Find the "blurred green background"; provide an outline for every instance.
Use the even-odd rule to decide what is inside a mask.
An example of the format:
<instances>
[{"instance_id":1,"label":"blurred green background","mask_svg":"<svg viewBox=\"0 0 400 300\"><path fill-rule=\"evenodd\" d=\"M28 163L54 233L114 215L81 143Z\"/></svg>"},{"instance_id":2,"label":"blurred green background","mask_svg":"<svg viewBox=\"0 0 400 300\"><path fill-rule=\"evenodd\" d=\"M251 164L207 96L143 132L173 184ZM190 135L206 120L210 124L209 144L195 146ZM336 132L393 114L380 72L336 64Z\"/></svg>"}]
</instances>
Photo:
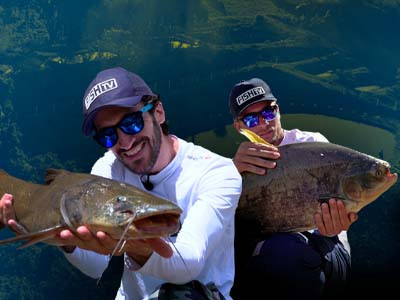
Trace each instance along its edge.
<instances>
[{"instance_id":1,"label":"blurred green background","mask_svg":"<svg viewBox=\"0 0 400 300\"><path fill-rule=\"evenodd\" d=\"M388 160L395 171L400 169L399 147L400 143L400 41L398 31L400 27L400 1L392 0L304 0L246 1L224 0L82 0L2 0L0 5L0 167L13 175L24 179L42 183L46 167L63 168L74 171L89 172L92 164L104 151L89 138L84 138L80 131L83 93L97 72L108 67L122 66L141 75L162 98L172 133L205 146L223 155L232 156L241 138L232 130L227 98L231 87L240 80L255 77L263 78L271 87L280 104L283 127L322 132L329 140ZM36 245L24 250L16 250L16 244L0 247L0 299L112 299L119 282L117 275L107 275L99 285L69 265L57 248L45 245ZM349 293L374 292L384 293L395 292L400 270L399 203L400 188L399 183L360 213L359 219L349 230L349 238L352 248L353 275ZM1 239L12 234L6 229L0 232Z\"/></svg>"}]
</instances>

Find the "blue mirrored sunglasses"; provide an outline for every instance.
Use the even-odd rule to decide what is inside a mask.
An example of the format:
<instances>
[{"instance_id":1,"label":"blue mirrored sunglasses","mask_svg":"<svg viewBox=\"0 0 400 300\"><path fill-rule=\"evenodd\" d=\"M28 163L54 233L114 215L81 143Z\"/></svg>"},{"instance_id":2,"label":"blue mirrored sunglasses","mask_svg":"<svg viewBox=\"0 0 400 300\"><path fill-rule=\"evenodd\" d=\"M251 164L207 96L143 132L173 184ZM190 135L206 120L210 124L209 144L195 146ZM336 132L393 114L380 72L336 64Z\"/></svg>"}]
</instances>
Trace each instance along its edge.
<instances>
[{"instance_id":1,"label":"blue mirrored sunglasses","mask_svg":"<svg viewBox=\"0 0 400 300\"><path fill-rule=\"evenodd\" d=\"M104 128L97 132L93 137L100 145L106 148L110 148L114 146L118 141L118 137L117 128L121 129L125 134L132 135L136 134L142 131L144 126L144 122L142 114L150 110L154 105L150 103L146 105L139 111L128 114L123 117L119 123L114 126Z\"/></svg>"},{"instance_id":2,"label":"blue mirrored sunglasses","mask_svg":"<svg viewBox=\"0 0 400 300\"><path fill-rule=\"evenodd\" d=\"M277 110L277 105L268 106L270 105L268 105L258 112L250 113L241 118L241 119L248 128L251 128L256 126L259 125L259 116L261 115L263 119L269 122L275 119L277 115L278 109Z\"/></svg>"}]
</instances>

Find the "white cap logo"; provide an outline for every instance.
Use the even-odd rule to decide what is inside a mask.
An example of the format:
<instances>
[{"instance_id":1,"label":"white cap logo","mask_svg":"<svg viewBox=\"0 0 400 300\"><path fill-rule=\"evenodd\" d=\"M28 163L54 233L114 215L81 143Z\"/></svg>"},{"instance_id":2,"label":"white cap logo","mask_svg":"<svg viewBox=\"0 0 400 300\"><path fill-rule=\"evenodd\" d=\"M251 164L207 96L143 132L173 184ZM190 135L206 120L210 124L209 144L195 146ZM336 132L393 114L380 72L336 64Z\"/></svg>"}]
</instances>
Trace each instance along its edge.
<instances>
[{"instance_id":1,"label":"white cap logo","mask_svg":"<svg viewBox=\"0 0 400 300\"><path fill-rule=\"evenodd\" d=\"M236 100L239 106L245 102L259 95L262 95L266 93L263 87L261 86L257 87L255 87L243 93L236 98Z\"/></svg>"},{"instance_id":2,"label":"white cap logo","mask_svg":"<svg viewBox=\"0 0 400 300\"><path fill-rule=\"evenodd\" d=\"M102 94L115 89L119 87L115 78L111 78L111 79L99 83L92 87L85 99L85 106L86 110L88 110L90 106L96 99L96 98Z\"/></svg>"}]
</instances>

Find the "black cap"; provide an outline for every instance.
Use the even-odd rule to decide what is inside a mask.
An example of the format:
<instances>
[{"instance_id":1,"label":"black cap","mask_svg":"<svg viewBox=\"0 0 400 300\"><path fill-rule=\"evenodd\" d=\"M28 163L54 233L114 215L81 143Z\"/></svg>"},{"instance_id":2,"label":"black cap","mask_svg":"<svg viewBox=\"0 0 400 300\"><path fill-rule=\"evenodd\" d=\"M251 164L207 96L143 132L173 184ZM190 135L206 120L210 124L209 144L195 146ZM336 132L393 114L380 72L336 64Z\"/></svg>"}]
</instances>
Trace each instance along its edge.
<instances>
[{"instance_id":1,"label":"black cap","mask_svg":"<svg viewBox=\"0 0 400 300\"><path fill-rule=\"evenodd\" d=\"M244 80L235 85L232 89L230 94L229 105L231 113L234 119L235 119L249 106L254 103L262 101L277 101L277 100L272 93L270 87L262 80L258 78L253 78L249 80Z\"/></svg>"},{"instance_id":2,"label":"black cap","mask_svg":"<svg viewBox=\"0 0 400 300\"><path fill-rule=\"evenodd\" d=\"M95 116L99 109L108 106L131 107L139 103L143 96L156 96L141 77L120 67L117 67L99 72L94 80L90 84L85 93L83 100L83 110L84 118L82 126L82 130L85 135L90 135L93 130L93 121Z\"/></svg>"}]
</instances>

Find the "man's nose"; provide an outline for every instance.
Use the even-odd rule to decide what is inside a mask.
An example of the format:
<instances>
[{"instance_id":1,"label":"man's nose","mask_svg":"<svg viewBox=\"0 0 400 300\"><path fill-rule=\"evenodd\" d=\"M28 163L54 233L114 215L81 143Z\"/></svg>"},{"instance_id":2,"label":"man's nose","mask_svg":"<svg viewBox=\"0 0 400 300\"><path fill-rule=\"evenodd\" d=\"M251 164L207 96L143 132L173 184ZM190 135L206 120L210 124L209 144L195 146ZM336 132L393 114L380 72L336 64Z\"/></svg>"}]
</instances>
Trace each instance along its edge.
<instances>
[{"instance_id":1,"label":"man's nose","mask_svg":"<svg viewBox=\"0 0 400 300\"><path fill-rule=\"evenodd\" d=\"M120 148L126 150L130 149L136 138L135 139L135 135L130 135L125 133L119 128L117 129L118 139L118 144Z\"/></svg>"},{"instance_id":2,"label":"man's nose","mask_svg":"<svg viewBox=\"0 0 400 300\"><path fill-rule=\"evenodd\" d=\"M263 121L266 125L269 125L270 122L265 118L263 117L261 113L257 116L259 116L259 122L261 125ZM261 118L261 123L260 121Z\"/></svg>"}]
</instances>

